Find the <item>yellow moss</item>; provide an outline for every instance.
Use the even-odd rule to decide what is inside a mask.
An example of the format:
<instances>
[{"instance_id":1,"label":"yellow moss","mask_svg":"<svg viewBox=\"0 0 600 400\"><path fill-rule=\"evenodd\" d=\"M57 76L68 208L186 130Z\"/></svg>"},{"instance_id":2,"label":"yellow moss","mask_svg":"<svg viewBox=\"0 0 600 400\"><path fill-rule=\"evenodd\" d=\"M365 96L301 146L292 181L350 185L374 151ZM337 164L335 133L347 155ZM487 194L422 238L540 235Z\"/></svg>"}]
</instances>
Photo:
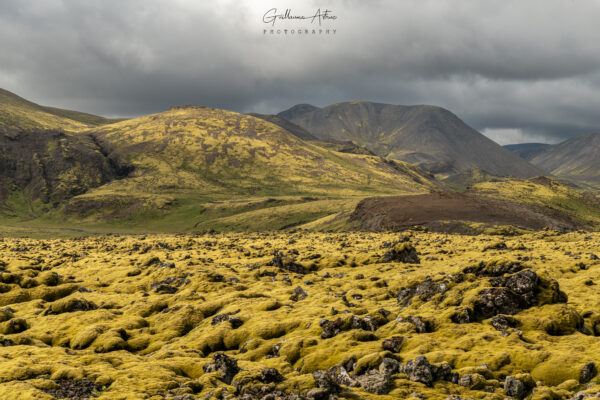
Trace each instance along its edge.
<instances>
[{"instance_id":1,"label":"yellow moss","mask_svg":"<svg viewBox=\"0 0 600 400\"><path fill-rule=\"evenodd\" d=\"M107 330L109 328L105 325L99 325L97 326L90 326L86 327L82 330L75 336L71 339L70 343L70 347L74 349L83 349L91 345L97 337Z\"/></svg>"},{"instance_id":2,"label":"yellow moss","mask_svg":"<svg viewBox=\"0 0 600 400\"><path fill-rule=\"evenodd\" d=\"M448 362L456 372L482 376L486 386L497 387L494 394L479 389L483 380L472 390L446 382L435 382L432 388L409 380L405 374L393 375L390 395L371 395L358 388L348 388L347 398L376 399L408 398L415 392L436 400L456 393L463 398L500 399L504 395L498 384L507 376L528 373L540 383L533 396L537 398L569 398L576 389L582 366L599 358L600 346L595 335L600 319L595 311L600 307L596 286L585 283L595 280L600 263L586 260L589 269L572 269L574 253L586 258L600 238L597 233L530 233L523 236L502 238L509 249L525 244L526 250L504 250L505 260L529 257L524 266L542 277L540 304L513 315L520 323L505 336L486 320L457 325L448 316L459 307L468 307L482 289L489 286L490 277L465 276L463 280L453 280L466 267L486 260L489 265L502 262L493 251L480 252L482 247L493 239L487 235L469 236L413 232L411 241L421 254L421 266L376 263L387 243L398 241L398 233L323 233L295 232L293 245L290 233L118 236L101 236L70 240L0 239L0 260L9 260L2 275L11 289L0 294L0 302L9 308L0 308L0 330L18 318L27 322L28 328L20 333L4 333L0 339L0 398L48 398L41 390L41 380L50 388L55 377L83 377L106 387L98 399L130 399L166 397L185 392L201 398L236 392L215 374L202 372L217 350L235 358L244 372L236 379L255 383L261 368L274 367L287 378L277 385L278 389L300 393L316 386L311 372L354 361L356 372L378 367L384 355L382 340L401 333L405 340L396 357L404 362L423 354L432 363ZM319 254L328 256L318 270L302 276L271 268L278 275L255 278L271 259L274 249L298 250L297 260ZM428 276L448 282L444 293L414 299L403 309L395 299L399 289L420 284ZM140 275L130 276L126 273L149 256L175 264L175 268L146 267ZM417 333L413 324L394 322L397 316L418 316L433 323L433 332ZM323 340L319 321L341 319L341 333ZM186 275L185 280L171 282L175 293L161 294L148 289L154 283ZM374 331L351 328L352 317L370 317L379 327ZM85 299L99 308L69 312L71 299ZM309 293L304 300L292 301L289 294L299 285ZM556 291L556 285L569 296L568 304L553 304ZM43 272L30 268L32 257L44 259ZM234 326L225 317L213 318L229 312L242 323ZM41 280L45 272L55 272L60 278L55 287L50 275ZM10 250L16 247L29 248L18 254Z\"/></svg>"}]
</instances>

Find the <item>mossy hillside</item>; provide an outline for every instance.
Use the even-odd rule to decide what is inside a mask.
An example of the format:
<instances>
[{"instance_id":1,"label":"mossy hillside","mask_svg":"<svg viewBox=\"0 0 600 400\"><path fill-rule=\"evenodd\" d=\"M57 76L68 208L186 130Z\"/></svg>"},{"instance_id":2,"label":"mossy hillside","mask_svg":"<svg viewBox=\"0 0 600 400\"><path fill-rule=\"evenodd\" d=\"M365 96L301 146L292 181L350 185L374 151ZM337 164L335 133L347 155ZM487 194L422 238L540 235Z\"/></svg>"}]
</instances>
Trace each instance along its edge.
<instances>
[{"instance_id":1,"label":"mossy hillside","mask_svg":"<svg viewBox=\"0 0 600 400\"><path fill-rule=\"evenodd\" d=\"M115 190L126 187L131 191L153 192L180 189L201 190L204 194L217 193L227 189L229 193L276 195L297 193L330 194L335 193L341 195L398 191L421 192L433 187L430 180L408 165L390 163L378 157L333 152L302 141L280 127L260 119L232 112L202 107L178 107L165 112L96 128L90 132L122 158L135 166L136 172L129 178L111 184Z\"/></svg>"},{"instance_id":2,"label":"mossy hillside","mask_svg":"<svg viewBox=\"0 0 600 400\"><path fill-rule=\"evenodd\" d=\"M60 129L73 132L82 130L106 121L100 117L96 117L91 115L77 112L52 108L46 108L33 103L0 88L0 131L7 132L17 132L21 130ZM88 118L81 118L86 115Z\"/></svg>"},{"instance_id":3,"label":"mossy hillside","mask_svg":"<svg viewBox=\"0 0 600 400\"><path fill-rule=\"evenodd\" d=\"M599 234L542 232L515 237L449 235L418 232L367 234L358 232L331 234L299 232L194 235L118 236L44 240L3 238L0 242L0 259L2 263L0 303L5 307L0 314L3 347L0 347L0 398L51 399L44 391L64 378L101 383L97 398L112 399L162 398L182 393L197 399L257 383L262 368L274 367L286 378L276 385L280 390L302 392L316 386L311 372L355 360L354 375L377 367L384 357L392 357L403 363L423 354L433 363L447 362L459 375L473 375L473 389L441 380L429 387L411 380L403 373L393 375L389 394L379 395L348 387L341 398L409 398L413 392L432 399L444 399L454 393L466 398L502 399L506 396L500 385L506 375L530 374L537 383L533 397L568 398L587 385L578 383L583 364L597 360L600 349L595 334L600 333L596 276L600 263L591 256L597 249ZM496 330L488 319L462 324L452 322L451 315L472 303L480 291L490 287L491 278L463 271L486 261L488 274L504 262L519 263L523 269L535 271L545 282L555 282L568 296L568 303L545 304L543 291L537 294L539 304L513 315L519 325L504 332ZM241 370L227 386L216 372L203 372L216 351L237 359ZM413 244L419 252L420 264L382 263L382 256L398 241ZM398 304L397 295L400 289L424 283L428 276L434 282L445 282L445 291L414 296L408 304ZM301 265L307 274L298 274L271 264L275 250L283 252L285 261ZM324 340L320 320L343 320L339 334ZM352 319L369 317L378 324L375 331L351 328ZM403 335L404 341L396 354L382 348L383 339ZM409 319L420 316L430 329L423 331ZM506 246L482 251L501 239ZM299 286L307 293L298 297ZM242 324L227 321L232 316Z\"/></svg>"},{"instance_id":4,"label":"mossy hillside","mask_svg":"<svg viewBox=\"0 0 600 400\"><path fill-rule=\"evenodd\" d=\"M468 190L474 193L538 206L552 208L567 214L575 221L591 227L597 227L600 222L600 201L596 195L583 193L553 180L543 178L539 180L526 180L514 179L505 181L487 182L477 183Z\"/></svg>"}]
</instances>

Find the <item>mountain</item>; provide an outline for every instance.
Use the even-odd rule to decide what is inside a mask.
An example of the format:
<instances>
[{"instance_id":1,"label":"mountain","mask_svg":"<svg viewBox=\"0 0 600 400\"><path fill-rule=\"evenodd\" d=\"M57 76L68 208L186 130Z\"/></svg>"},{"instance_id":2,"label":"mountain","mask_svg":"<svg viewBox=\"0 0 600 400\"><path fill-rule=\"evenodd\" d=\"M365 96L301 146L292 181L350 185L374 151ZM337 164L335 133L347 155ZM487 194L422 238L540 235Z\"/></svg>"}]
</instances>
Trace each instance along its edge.
<instances>
[{"instance_id":1,"label":"mountain","mask_svg":"<svg viewBox=\"0 0 600 400\"><path fill-rule=\"evenodd\" d=\"M420 167L436 174L449 175L474 167L484 170L493 175L504 176L529 177L542 174L541 170L484 136L469 126L449 111L439 107L425 105L413 106L404 106L358 101L335 104L322 108L304 104L296 106L277 114L304 128L321 139L351 140L381 156L416 164Z\"/></svg>"},{"instance_id":2,"label":"mountain","mask_svg":"<svg viewBox=\"0 0 600 400\"><path fill-rule=\"evenodd\" d=\"M59 129L67 131L76 131L95 126L120 121L117 119L109 119L81 112L50 107L42 106L22 98L13 93L0 88L0 127L4 132L29 130L36 129Z\"/></svg>"},{"instance_id":3,"label":"mountain","mask_svg":"<svg viewBox=\"0 0 600 400\"><path fill-rule=\"evenodd\" d=\"M83 193L92 188L118 178L127 172L116 161L105 156L93 137L82 132L89 128L111 122L110 120L88 114L37 105L5 90L0 90L0 214L13 215L32 212L37 207L44 205L51 207L64 200Z\"/></svg>"},{"instance_id":4,"label":"mountain","mask_svg":"<svg viewBox=\"0 0 600 400\"><path fill-rule=\"evenodd\" d=\"M279 126L284 129L291 133L297 137L303 140L315 141L319 139L315 136L305 129L293 123L282 117L275 115L269 114L249 113L248 115L267 121Z\"/></svg>"},{"instance_id":5,"label":"mountain","mask_svg":"<svg viewBox=\"0 0 600 400\"><path fill-rule=\"evenodd\" d=\"M543 143L523 143L517 144L505 145L504 148L516 154L523 159L530 160L542 152L546 148L552 145Z\"/></svg>"},{"instance_id":6,"label":"mountain","mask_svg":"<svg viewBox=\"0 0 600 400\"><path fill-rule=\"evenodd\" d=\"M376 156L350 142L333 142L323 146L301 139L280 126L262 119L229 111L196 106L174 107L167 111L130 120L110 120L84 113L41 106L3 90L0 94L0 218L23 218L60 224L115 220L121 226L148 226L148 222L161 229L160 221L171 218L172 229L207 226L227 229L268 225L275 229L299 224L352 207L361 196L406 193L423 193L438 187L432 176L408 164ZM302 129L278 117L268 117L298 134Z\"/></svg>"},{"instance_id":7,"label":"mountain","mask_svg":"<svg viewBox=\"0 0 600 400\"><path fill-rule=\"evenodd\" d=\"M548 146L532 158L531 162L539 167L544 169L559 177L584 182L592 183L596 184L600 183L600 133L582 135L565 141L559 144Z\"/></svg>"},{"instance_id":8,"label":"mountain","mask_svg":"<svg viewBox=\"0 0 600 400\"><path fill-rule=\"evenodd\" d=\"M78 223L83 220L88 224L115 222L119 228L125 227L163 230L202 229L236 230L280 229L294 226L345 210L350 210L361 197L400 193L426 193L438 187L432 176L408 164L370 155L341 153L302 140L277 125L255 117L224 110L196 106L174 107L167 111L90 129L84 132L95 139L107 157L129 168L127 175L65 201L53 213L53 218Z\"/></svg>"},{"instance_id":9,"label":"mountain","mask_svg":"<svg viewBox=\"0 0 600 400\"><path fill-rule=\"evenodd\" d=\"M331 194L337 190L362 193L395 190L422 190L430 183L417 170L403 163L396 163L379 157L333 152L304 141L278 126L258 118L224 110L194 106L172 107L168 111L91 129L87 132L96 139L112 158L124 160L135 169L135 173L118 184L144 191L171 190L200 190L205 193L220 193L257 194L312 193Z\"/></svg>"},{"instance_id":10,"label":"mountain","mask_svg":"<svg viewBox=\"0 0 600 400\"><path fill-rule=\"evenodd\" d=\"M295 124L280 116L274 115L268 115L256 113L249 113L248 115L265 120L279 126L303 140L307 140L324 148L335 151L345 153L375 155L375 154L363 146L361 146L350 140L335 140L331 139L327 140L321 140L305 129Z\"/></svg>"}]
</instances>

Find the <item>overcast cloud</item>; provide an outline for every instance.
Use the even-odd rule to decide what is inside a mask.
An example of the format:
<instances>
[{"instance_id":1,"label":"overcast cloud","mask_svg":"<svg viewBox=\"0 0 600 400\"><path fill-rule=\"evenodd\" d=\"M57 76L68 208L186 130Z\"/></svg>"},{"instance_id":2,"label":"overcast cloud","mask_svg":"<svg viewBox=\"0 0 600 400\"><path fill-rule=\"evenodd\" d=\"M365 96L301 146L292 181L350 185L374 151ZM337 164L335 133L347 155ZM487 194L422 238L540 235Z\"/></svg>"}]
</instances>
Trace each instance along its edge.
<instances>
[{"instance_id":1,"label":"overcast cloud","mask_svg":"<svg viewBox=\"0 0 600 400\"><path fill-rule=\"evenodd\" d=\"M247 112L275 113L300 102L323 106L341 101L366 100L397 104L435 104L449 109L471 125L502 144L532 141L557 142L580 133L600 131L600 0L372 0L237 1L217 0L162 1L144 0L45 0L33 1L3 0L0 4L0 86L35 102L110 116L135 116L164 110L173 105L196 104ZM291 9L294 15L314 14L318 8L330 10L338 19L323 22L322 29L336 29L336 34L264 34L262 29L271 29L261 19L270 8ZM308 21L277 21L275 29L319 29Z\"/></svg>"}]
</instances>

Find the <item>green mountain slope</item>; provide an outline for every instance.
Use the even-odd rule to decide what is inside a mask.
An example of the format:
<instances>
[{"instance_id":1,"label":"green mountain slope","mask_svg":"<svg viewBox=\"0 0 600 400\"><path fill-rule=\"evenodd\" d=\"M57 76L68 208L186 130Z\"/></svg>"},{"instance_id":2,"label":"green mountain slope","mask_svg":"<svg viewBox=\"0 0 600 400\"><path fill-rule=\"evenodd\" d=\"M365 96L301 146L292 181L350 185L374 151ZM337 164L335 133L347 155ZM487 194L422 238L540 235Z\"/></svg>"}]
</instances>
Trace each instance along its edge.
<instances>
[{"instance_id":1,"label":"green mountain slope","mask_svg":"<svg viewBox=\"0 0 600 400\"><path fill-rule=\"evenodd\" d=\"M539 175L542 171L494 142L467 125L452 113L442 108L431 106L402 106L359 101L335 104L321 109L310 105L299 105L278 114L323 139L352 140L379 155L415 164L436 174L449 175L474 167L487 171L493 175L527 177Z\"/></svg>"},{"instance_id":2,"label":"green mountain slope","mask_svg":"<svg viewBox=\"0 0 600 400\"><path fill-rule=\"evenodd\" d=\"M84 133L94 138L108 158L130 168L128 175L71 198L46 216L47 222L66 221L73 224L84 222L86 226L101 225L121 229L143 229L177 231L195 229L280 229L297 225L345 210L351 210L360 198L371 195L428 192L438 186L431 176L412 166L371 155L342 153L330 150L300 139L278 126L258 118L223 110L189 106L173 108L165 112L89 129Z\"/></svg>"},{"instance_id":3,"label":"green mountain slope","mask_svg":"<svg viewBox=\"0 0 600 400\"><path fill-rule=\"evenodd\" d=\"M559 177L592 184L596 185L600 184L600 133L596 133L575 137L559 144L549 146L531 159L532 163L546 170Z\"/></svg>"},{"instance_id":4,"label":"green mountain slope","mask_svg":"<svg viewBox=\"0 0 600 400\"><path fill-rule=\"evenodd\" d=\"M126 173L116 160L106 157L92 136L82 133L85 129L112 121L100 117L68 110L40 106L5 90L0 89L0 215L36 215L42 210L50 208L69 198L82 193L93 187L99 186Z\"/></svg>"},{"instance_id":5,"label":"green mountain slope","mask_svg":"<svg viewBox=\"0 0 600 400\"><path fill-rule=\"evenodd\" d=\"M502 146L506 149L516 154L520 157L529 161L539 154L543 152L545 148L552 145L544 143L522 143L518 144L514 144Z\"/></svg>"},{"instance_id":6,"label":"green mountain slope","mask_svg":"<svg viewBox=\"0 0 600 400\"><path fill-rule=\"evenodd\" d=\"M249 113L248 115L270 122L281 127L299 138L303 140L315 141L319 139L311 133L305 129L279 116L270 114Z\"/></svg>"},{"instance_id":7,"label":"green mountain slope","mask_svg":"<svg viewBox=\"0 0 600 400\"><path fill-rule=\"evenodd\" d=\"M277 229L302 223L353 207L355 200L368 195L428 192L437 186L431 176L412 166L368 154L357 146L337 142L327 148L300 139L280 126L255 117L204 107L175 107L165 112L129 120L113 121L83 113L40 106L3 90L0 98L0 220L32 226L60 227L68 223L73 227L85 221L87 227L104 223L108 228L172 230L218 227L222 229L247 229L268 224L270 228Z\"/></svg>"},{"instance_id":8,"label":"green mountain slope","mask_svg":"<svg viewBox=\"0 0 600 400\"><path fill-rule=\"evenodd\" d=\"M89 131L114 158L124 160L135 168L135 174L117 184L143 191L200 190L204 193L274 194L303 193L323 194L342 193L351 194L398 190L415 191L424 190L431 183L419 171L403 163L394 163L379 157L333 152L301 140L278 126L254 117L223 110L192 106L188 107L175 107L165 112L96 128Z\"/></svg>"},{"instance_id":9,"label":"green mountain slope","mask_svg":"<svg viewBox=\"0 0 600 400\"><path fill-rule=\"evenodd\" d=\"M42 106L22 98L4 89L0 89L0 128L4 131L14 132L18 131L36 129L59 129L67 131L76 131L99 125L115 122L119 120L105 118L85 113L51 107Z\"/></svg>"}]
</instances>

